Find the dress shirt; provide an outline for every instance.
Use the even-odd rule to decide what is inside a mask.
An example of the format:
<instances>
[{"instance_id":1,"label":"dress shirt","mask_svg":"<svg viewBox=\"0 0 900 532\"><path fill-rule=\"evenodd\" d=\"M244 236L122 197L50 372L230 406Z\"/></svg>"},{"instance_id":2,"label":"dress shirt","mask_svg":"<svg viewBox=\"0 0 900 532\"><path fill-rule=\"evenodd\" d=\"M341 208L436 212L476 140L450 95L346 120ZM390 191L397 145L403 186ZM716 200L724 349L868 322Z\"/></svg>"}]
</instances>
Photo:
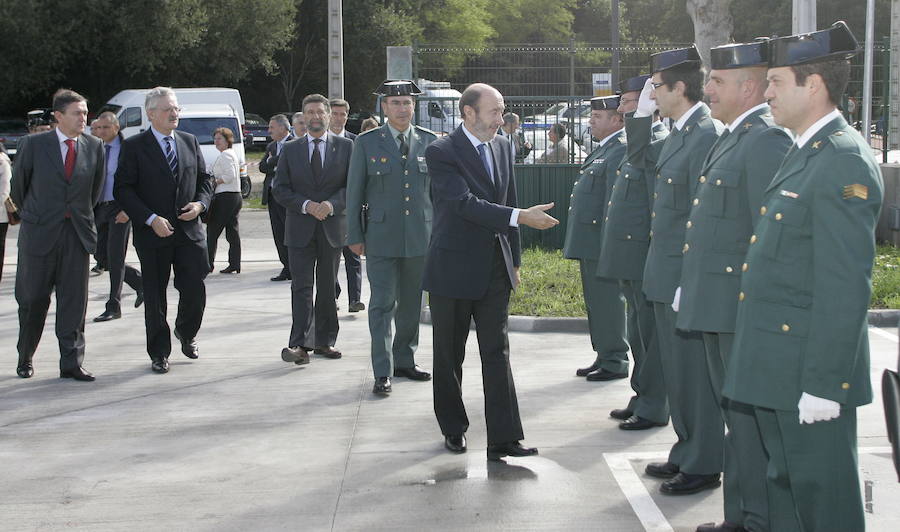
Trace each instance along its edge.
<instances>
[{"instance_id":1,"label":"dress shirt","mask_svg":"<svg viewBox=\"0 0 900 532\"><path fill-rule=\"evenodd\" d=\"M838 110L836 108L821 118L811 126L801 135L796 140L797 149L800 149L817 133L826 125L833 120L841 116Z\"/></svg>"},{"instance_id":2,"label":"dress shirt","mask_svg":"<svg viewBox=\"0 0 900 532\"><path fill-rule=\"evenodd\" d=\"M318 144L318 147L324 171L325 161L325 157L327 142L327 131L319 137L315 137L309 133L308 133L301 139L308 144L308 156L311 162L313 151L316 147L314 139L320 139L323 141ZM305 200L301 207L301 211L303 214L307 214L307 206L310 200ZM330 202L326 200L321 203L327 204L332 212L328 215L333 215L334 209Z\"/></svg>"},{"instance_id":3,"label":"dress shirt","mask_svg":"<svg viewBox=\"0 0 900 532\"><path fill-rule=\"evenodd\" d=\"M683 128L686 123L695 112L702 107L703 103L704 102L700 101L695 104L686 112L674 122L674 129L679 131Z\"/></svg>"},{"instance_id":4,"label":"dress shirt","mask_svg":"<svg viewBox=\"0 0 900 532\"><path fill-rule=\"evenodd\" d=\"M176 159L178 161L177 146L174 135L174 131L168 135L165 135L161 133L152 126L149 128L157 141L163 154L164 159L166 156L166 146L167 148L166 136L171 137L171 148L175 151ZM154 213L149 216L145 222L149 227L158 215Z\"/></svg>"},{"instance_id":5,"label":"dress shirt","mask_svg":"<svg viewBox=\"0 0 900 532\"><path fill-rule=\"evenodd\" d=\"M726 125L726 127L730 132L734 132L749 115L762 108L768 105L768 104L764 102L753 107L749 109L742 114L730 124Z\"/></svg>"},{"instance_id":6,"label":"dress shirt","mask_svg":"<svg viewBox=\"0 0 900 532\"><path fill-rule=\"evenodd\" d=\"M68 150L68 146L64 143L68 140L75 140L75 146L77 147L77 137L68 137L61 132L58 128L54 129L58 138L59 145L61 153L62 161L65 162ZM76 149L76 157L77 155L77 148Z\"/></svg>"},{"instance_id":7,"label":"dress shirt","mask_svg":"<svg viewBox=\"0 0 900 532\"><path fill-rule=\"evenodd\" d=\"M118 159L121 147L121 140L118 136L109 143L104 143L104 152L107 152L107 145L109 148L106 163L106 175L100 202L108 202L114 200L113 189L118 163Z\"/></svg>"},{"instance_id":8,"label":"dress shirt","mask_svg":"<svg viewBox=\"0 0 900 532\"><path fill-rule=\"evenodd\" d=\"M482 144L488 144L486 148L488 155L487 159L492 181L496 179L494 173L492 152L489 144L482 141L470 133L464 124L461 126L463 131L477 152L478 150L478 146ZM514 227L518 227L518 219L521 209L513 208L509 222L509 226ZM480 154L478 159L481 160Z\"/></svg>"},{"instance_id":9,"label":"dress shirt","mask_svg":"<svg viewBox=\"0 0 900 532\"><path fill-rule=\"evenodd\" d=\"M598 142L598 147L602 147L611 139L616 135L623 131L624 129L625 128L621 128L610 134Z\"/></svg>"},{"instance_id":10,"label":"dress shirt","mask_svg":"<svg viewBox=\"0 0 900 532\"><path fill-rule=\"evenodd\" d=\"M227 192L240 192L239 172L240 173L238 160L233 148L229 148L221 152L213 164L211 172L215 179L223 179L223 183L217 183L215 187L215 194Z\"/></svg>"},{"instance_id":11,"label":"dress shirt","mask_svg":"<svg viewBox=\"0 0 900 532\"><path fill-rule=\"evenodd\" d=\"M412 153L412 138L411 134L412 126L408 126L406 130L402 132L398 129L394 128L390 122L387 123L388 127L392 137L399 150L400 142L397 136L403 133L406 143Z\"/></svg>"}]
</instances>

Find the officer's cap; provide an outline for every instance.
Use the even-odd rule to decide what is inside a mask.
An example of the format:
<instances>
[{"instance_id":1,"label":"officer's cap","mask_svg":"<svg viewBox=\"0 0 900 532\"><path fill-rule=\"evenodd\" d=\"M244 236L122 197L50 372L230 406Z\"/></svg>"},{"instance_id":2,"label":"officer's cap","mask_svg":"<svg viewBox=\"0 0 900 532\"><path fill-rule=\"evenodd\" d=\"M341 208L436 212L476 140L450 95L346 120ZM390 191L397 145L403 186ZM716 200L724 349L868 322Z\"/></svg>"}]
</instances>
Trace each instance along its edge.
<instances>
[{"instance_id":1,"label":"officer's cap","mask_svg":"<svg viewBox=\"0 0 900 532\"><path fill-rule=\"evenodd\" d=\"M619 96L602 96L600 97L595 97L590 100L592 110L616 110L619 106Z\"/></svg>"},{"instance_id":2,"label":"officer's cap","mask_svg":"<svg viewBox=\"0 0 900 532\"><path fill-rule=\"evenodd\" d=\"M701 57L696 47L693 45L687 48L669 50L651 55L651 71L654 73L670 69L674 67L682 65L700 67L702 62Z\"/></svg>"},{"instance_id":3,"label":"officer's cap","mask_svg":"<svg viewBox=\"0 0 900 532\"><path fill-rule=\"evenodd\" d=\"M759 38L752 42L728 44L711 48L710 53L710 67L713 69L734 69L758 66L768 66L768 44L769 40L765 38Z\"/></svg>"},{"instance_id":4,"label":"officer's cap","mask_svg":"<svg viewBox=\"0 0 900 532\"><path fill-rule=\"evenodd\" d=\"M858 53L860 45L844 21L837 21L829 28L824 30L772 39L770 43L769 56L769 67L783 67L821 61L829 59L849 59Z\"/></svg>"},{"instance_id":5,"label":"officer's cap","mask_svg":"<svg viewBox=\"0 0 900 532\"><path fill-rule=\"evenodd\" d=\"M409 80L385 80L373 94L385 97L390 96L414 96L422 93L415 83Z\"/></svg>"},{"instance_id":6,"label":"officer's cap","mask_svg":"<svg viewBox=\"0 0 900 532\"><path fill-rule=\"evenodd\" d=\"M626 79L620 82L619 87L619 92L622 93L642 90L646 82L650 77L649 75L640 75Z\"/></svg>"}]
</instances>

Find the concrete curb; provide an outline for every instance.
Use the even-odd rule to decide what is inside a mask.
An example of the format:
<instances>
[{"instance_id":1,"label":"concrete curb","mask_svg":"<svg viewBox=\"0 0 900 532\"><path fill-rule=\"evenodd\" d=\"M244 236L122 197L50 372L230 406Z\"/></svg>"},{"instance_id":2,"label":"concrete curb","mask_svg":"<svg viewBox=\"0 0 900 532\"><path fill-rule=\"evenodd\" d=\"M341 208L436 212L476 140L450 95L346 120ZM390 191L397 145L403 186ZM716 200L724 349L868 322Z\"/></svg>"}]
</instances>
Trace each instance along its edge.
<instances>
[{"instance_id":1,"label":"concrete curb","mask_svg":"<svg viewBox=\"0 0 900 532\"><path fill-rule=\"evenodd\" d=\"M559 333L585 333L589 332L587 319L576 317L545 317L523 316L509 316L509 331L516 332ZM883 327L896 327L900 318L900 309L873 309L868 311L867 319L870 326ZM430 311L426 306L420 316L420 323L431 324Z\"/></svg>"}]
</instances>

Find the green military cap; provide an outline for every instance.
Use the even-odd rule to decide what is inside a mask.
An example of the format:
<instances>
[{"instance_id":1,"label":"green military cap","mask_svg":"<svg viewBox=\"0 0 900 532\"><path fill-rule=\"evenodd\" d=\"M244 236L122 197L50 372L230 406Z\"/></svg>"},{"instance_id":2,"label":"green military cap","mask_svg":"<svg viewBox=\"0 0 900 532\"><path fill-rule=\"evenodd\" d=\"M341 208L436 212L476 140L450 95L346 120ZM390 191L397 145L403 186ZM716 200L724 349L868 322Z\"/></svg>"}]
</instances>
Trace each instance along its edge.
<instances>
[{"instance_id":1,"label":"green military cap","mask_svg":"<svg viewBox=\"0 0 900 532\"><path fill-rule=\"evenodd\" d=\"M417 86L412 80L385 80L373 94L385 97L390 96L413 96L423 94Z\"/></svg>"},{"instance_id":2,"label":"green military cap","mask_svg":"<svg viewBox=\"0 0 900 532\"><path fill-rule=\"evenodd\" d=\"M859 52L859 44L845 22L837 21L829 28L824 30L772 39L770 43L769 56L769 67L773 68L796 65L832 59L848 60Z\"/></svg>"}]
</instances>

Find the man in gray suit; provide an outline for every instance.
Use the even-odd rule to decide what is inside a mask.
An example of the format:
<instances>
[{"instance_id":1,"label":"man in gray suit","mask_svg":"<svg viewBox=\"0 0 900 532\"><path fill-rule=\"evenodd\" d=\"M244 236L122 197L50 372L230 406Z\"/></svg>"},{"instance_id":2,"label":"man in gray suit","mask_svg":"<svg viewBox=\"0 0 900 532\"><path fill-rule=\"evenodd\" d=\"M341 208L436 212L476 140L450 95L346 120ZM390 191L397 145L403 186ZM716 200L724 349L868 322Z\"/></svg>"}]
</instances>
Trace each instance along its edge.
<instances>
[{"instance_id":1,"label":"man in gray suit","mask_svg":"<svg viewBox=\"0 0 900 532\"><path fill-rule=\"evenodd\" d=\"M304 98L302 106L308 134L284 145L278 163L272 194L286 208L285 244L288 248L289 264L292 280L292 328L288 346L282 350L282 360L303 364L309 363L309 351L334 359L341 358L341 352L334 348L339 327L335 297L335 282L339 260L347 231L345 212L346 182L353 142L328 131L330 108L328 99L317 93ZM313 287L315 283L315 304L313 304Z\"/></svg>"},{"instance_id":2,"label":"man in gray suit","mask_svg":"<svg viewBox=\"0 0 900 532\"><path fill-rule=\"evenodd\" d=\"M85 346L84 333L89 271L89 256L96 249L97 239L93 209L98 200L104 177L105 159L100 139L83 134L87 115L87 103L84 97L70 90L59 90L53 97L53 111L58 124L56 129L21 139L14 166L10 197L18 205L22 222L18 240L19 251L15 293L19 308L18 375L25 379L34 375L32 359L42 334L52 291L57 291L56 331L60 348L60 377L93 382L94 376L82 367Z\"/></svg>"}]
</instances>

